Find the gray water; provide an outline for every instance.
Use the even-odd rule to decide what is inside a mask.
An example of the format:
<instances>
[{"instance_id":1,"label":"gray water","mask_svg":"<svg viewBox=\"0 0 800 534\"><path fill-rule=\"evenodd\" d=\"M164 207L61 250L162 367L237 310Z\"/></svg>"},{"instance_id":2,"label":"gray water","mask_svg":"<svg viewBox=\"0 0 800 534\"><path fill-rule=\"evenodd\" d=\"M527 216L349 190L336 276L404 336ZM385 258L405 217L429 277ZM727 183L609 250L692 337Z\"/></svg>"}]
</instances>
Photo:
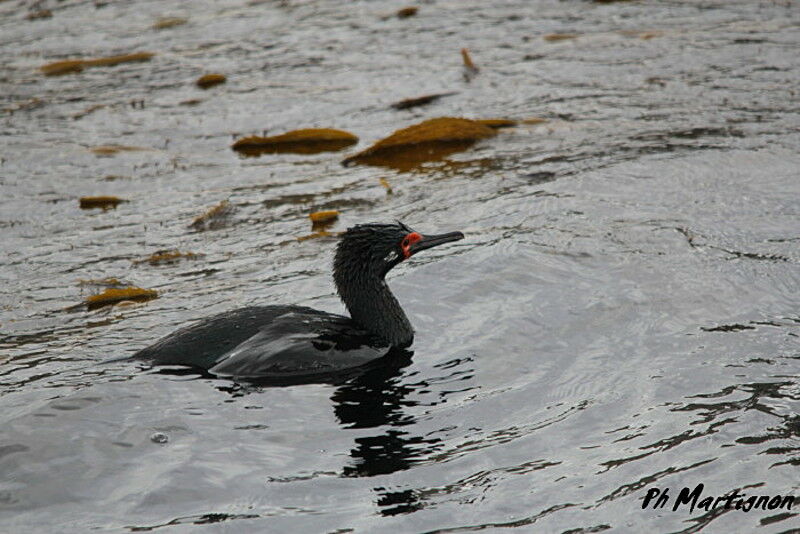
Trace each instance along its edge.
<instances>
[{"instance_id":1,"label":"gray water","mask_svg":"<svg viewBox=\"0 0 800 534\"><path fill-rule=\"evenodd\" d=\"M472 532L798 532L798 510L671 509L680 489L704 484L704 495L800 495L799 361L800 163L800 12L794 1L689 1L596 3L585 1L434 1L422 3L417 16L400 20L391 15L405 4L386 1L64 2L43 2L53 17L27 20L30 3L0 2L0 90L3 108L0 177L0 529L4 532ZM360 222L401 220L422 232L464 231L467 239L416 257L388 277L417 331L413 360L403 368L378 370L344 384L262 388L186 373L164 373L133 362L97 363L130 354L193 319L250 304L297 303L342 313L329 274L335 238L296 240L311 231L306 214L317 209L341 210L334 232ZM545 118L545 124L523 123L444 161L407 172L368 166L342 167L341 159L399 128L437 116ZM336 127L359 134L360 144L339 154L238 156L229 146L237 137L308 127ZM111 277L159 292L157 300L87 310L81 301L101 289L81 282ZM151 51L154 59L49 78L37 71L45 62ZM229 217L204 232L188 227L193 218L226 198L234 208ZM106 194L129 200L110 210L80 210L78 197ZM457 91L425 107L398 112L388 106L401 98ZM154 266L140 260L163 248L194 252L200 257ZM641 507L650 488L668 489L673 500L666 508ZM208 71L224 73L228 83L203 91L193 82ZM467 46L481 73L466 82L459 50ZM145 149L103 156L89 150L110 143ZM186 24L154 31L153 22L167 16L186 17ZM575 39L545 40L552 33L576 33Z\"/></svg>"}]
</instances>

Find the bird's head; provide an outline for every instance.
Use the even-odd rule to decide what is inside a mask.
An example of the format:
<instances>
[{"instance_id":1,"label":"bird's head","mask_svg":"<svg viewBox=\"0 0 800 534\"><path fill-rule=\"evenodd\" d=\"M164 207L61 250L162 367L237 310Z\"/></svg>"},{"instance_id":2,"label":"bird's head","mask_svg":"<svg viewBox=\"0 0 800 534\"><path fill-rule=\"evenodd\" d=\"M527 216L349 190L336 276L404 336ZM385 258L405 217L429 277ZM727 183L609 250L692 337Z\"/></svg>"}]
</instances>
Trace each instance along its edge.
<instances>
[{"instance_id":1,"label":"bird's head","mask_svg":"<svg viewBox=\"0 0 800 534\"><path fill-rule=\"evenodd\" d=\"M334 276L338 280L347 274L374 275L382 278L395 266L421 251L443 244L463 239L464 235L460 232L453 232L435 235L418 233L399 221L392 224L383 224L373 223L357 225L348 229L342 237L337 248L334 263Z\"/></svg>"}]
</instances>

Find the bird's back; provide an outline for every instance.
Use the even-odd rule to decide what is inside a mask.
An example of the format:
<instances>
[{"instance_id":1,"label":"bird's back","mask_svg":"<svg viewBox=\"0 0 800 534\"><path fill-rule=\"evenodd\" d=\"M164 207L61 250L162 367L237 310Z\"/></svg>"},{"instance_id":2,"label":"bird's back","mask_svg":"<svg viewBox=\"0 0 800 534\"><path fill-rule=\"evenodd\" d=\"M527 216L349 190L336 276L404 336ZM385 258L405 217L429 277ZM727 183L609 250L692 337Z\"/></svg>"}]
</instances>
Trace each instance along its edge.
<instances>
[{"instance_id":1,"label":"bird's back","mask_svg":"<svg viewBox=\"0 0 800 534\"><path fill-rule=\"evenodd\" d=\"M135 354L135 358L151 360L160 364L171 364L198 367L218 376L257 379L295 379L336 374L365 365L385 355L390 349L360 328L350 318L300 306L258 306L238 309L213 316L177 331Z\"/></svg>"}]
</instances>

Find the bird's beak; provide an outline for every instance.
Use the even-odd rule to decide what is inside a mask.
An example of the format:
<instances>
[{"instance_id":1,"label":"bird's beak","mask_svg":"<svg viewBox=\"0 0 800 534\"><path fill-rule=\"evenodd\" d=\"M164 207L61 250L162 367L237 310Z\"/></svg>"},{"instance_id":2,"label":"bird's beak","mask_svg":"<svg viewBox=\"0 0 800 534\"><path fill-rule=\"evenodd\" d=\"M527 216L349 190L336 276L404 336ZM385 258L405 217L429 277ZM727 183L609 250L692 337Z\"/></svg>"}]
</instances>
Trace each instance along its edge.
<instances>
[{"instance_id":1,"label":"bird's beak","mask_svg":"<svg viewBox=\"0 0 800 534\"><path fill-rule=\"evenodd\" d=\"M465 235L461 232L452 232L448 233L435 235L423 235L422 239L412 244L409 248L412 255L424 250L443 244L463 239Z\"/></svg>"}]
</instances>

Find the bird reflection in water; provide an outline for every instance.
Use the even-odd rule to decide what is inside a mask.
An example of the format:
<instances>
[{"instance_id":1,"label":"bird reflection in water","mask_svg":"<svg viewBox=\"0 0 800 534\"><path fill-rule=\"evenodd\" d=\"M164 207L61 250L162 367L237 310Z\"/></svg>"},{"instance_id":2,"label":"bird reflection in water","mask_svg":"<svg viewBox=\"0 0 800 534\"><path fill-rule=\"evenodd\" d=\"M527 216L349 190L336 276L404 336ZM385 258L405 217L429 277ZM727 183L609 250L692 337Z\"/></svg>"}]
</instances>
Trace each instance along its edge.
<instances>
[{"instance_id":1,"label":"bird reflection in water","mask_svg":"<svg viewBox=\"0 0 800 534\"><path fill-rule=\"evenodd\" d=\"M394 352L392 364L373 369L339 386L331 397L337 419L345 428L356 429L375 428L380 430L374 435L356 438L354 448L349 452L353 462L342 469L342 477L368 477L388 474L408 469L442 445L440 439L413 435L399 428L416 423L415 418L403 409L419 405L418 401L408 398L415 390L429 386L424 382L411 385L402 383L402 369L411 363L412 352L404 350ZM377 487L373 489L378 495L377 501L381 515L394 515L418 510L425 505L414 490L390 491L382 487Z\"/></svg>"},{"instance_id":2,"label":"bird reflection in water","mask_svg":"<svg viewBox=\"0 0 800 534\"><path fill-rule=\"evenodd\" d=\"M420 405L419 401L410 398L413 393L431 389L430 380L424 380L409 384L402 379L409 377L403 371L412 361L413 352L405 349L393 349L385 356L370 366L348 374L330 378L322 382L336 386L331 398L335 415L342 427L348 429L377 429L373 435L358 437L350 453L350 462L341 469L339 477L369 477L389 474L409 469L445 445L441 439L415 435L401 429L417 423L416 418L405 410ZM382 487L375 487L380 514L388 516L412 512L425 506L424 496L420 491L407 489L395 491ZM236 398L259 392L264 388L284 385L265 380L242 382L216 380L215 388ZM152 372L160 374L217 378L201 370L177 366L155 367ZM461 370L458 374L471 377L470 371Z\"/></svg>"}]
</instances>

